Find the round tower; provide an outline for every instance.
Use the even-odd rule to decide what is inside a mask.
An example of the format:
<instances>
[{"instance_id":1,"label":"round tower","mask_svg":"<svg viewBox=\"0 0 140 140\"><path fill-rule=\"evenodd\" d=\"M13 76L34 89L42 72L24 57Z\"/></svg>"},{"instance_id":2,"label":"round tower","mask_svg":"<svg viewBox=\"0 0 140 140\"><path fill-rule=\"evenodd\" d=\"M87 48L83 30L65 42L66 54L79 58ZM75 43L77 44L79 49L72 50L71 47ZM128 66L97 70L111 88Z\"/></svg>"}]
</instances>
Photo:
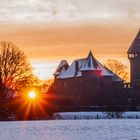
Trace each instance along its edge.
<instances>
[{"instance_id":1,"label":"round tower","mask_svg":"<svg viewBox=\"0 0 140 140\"><path fill-rule=\"evenodd\" d=\"M128 58L130 61L130 76L131 84L134 86L140 86L140 29L139 31L131 45L127 52L128 56Z\"/></svg>"}]
</instances>

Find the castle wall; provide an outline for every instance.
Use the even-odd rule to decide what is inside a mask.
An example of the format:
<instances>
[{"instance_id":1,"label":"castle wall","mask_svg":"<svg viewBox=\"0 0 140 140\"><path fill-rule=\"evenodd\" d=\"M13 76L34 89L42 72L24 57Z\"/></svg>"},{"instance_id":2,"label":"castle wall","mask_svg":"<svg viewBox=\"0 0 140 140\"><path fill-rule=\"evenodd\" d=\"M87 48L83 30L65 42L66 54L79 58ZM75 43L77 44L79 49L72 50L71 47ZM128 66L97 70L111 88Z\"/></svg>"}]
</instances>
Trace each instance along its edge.
<instances>
[{"instance_id":1,"label":"castle wall","mask_svg":"<svg viewBox=\"0 0 140 140\"><path fill-rule=\"evenodd\" d=\"M106 90L110 90L114 87L116 86L114 85L118 83L116 81L115 84L112 80L112 77L108 76L104 77L99 75L99 73L94 74L90 72L84 72L81 77L77 77L62 79L55 79L54 84L54 94L55 94L62 97L64 99L69 99L72 101L70 102L66 102L70 105L77 105L81 106L83 105L87 106L92 105L96 106L101 105L102 96L104 91Z\"/></svg>"}]
</instances>

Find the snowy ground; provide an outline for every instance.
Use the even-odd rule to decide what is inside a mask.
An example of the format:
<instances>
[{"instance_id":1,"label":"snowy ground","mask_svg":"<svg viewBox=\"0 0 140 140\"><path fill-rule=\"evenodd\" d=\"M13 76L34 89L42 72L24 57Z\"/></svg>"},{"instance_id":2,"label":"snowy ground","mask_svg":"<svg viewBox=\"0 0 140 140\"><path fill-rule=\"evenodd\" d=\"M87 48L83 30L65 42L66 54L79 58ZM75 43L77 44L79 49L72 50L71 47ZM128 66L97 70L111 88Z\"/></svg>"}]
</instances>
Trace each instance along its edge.
<instances>
[{"instance_id":1,"label":"snowy ground","mask_svg":"<svg viewBox=\"0 0 140 140\"><path fill-rule=\"evenodd\" d=\"M101 120L63 120L43 121L33 121L13 122L0 122L0 140L139 140L140 138L140 120L138 119L131 119L123 120L125 119L117 120L110 119L112 120L103 119L99 119Z\"/></svg>"}]
</instances>

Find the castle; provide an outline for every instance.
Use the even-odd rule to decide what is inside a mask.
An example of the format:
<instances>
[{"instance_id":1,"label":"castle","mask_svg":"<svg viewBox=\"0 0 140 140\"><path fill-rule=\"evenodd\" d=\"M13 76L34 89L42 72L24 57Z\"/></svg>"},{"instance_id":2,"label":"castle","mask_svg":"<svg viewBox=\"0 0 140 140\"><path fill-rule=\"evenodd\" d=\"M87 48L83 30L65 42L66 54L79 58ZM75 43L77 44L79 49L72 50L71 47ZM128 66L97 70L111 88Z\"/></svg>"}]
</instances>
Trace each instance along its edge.
<instances>
[{"instance_id":1,"label":"castle","mask_svg":"<svg viewBox=\"0 0 140 140\"><path fill-rule=\"evenodd\" d=\"M62 60L58 66L54 74L54 82L52 86L50 91L59 98L59 99L56 104L62 106L70 105L71 106L103 106L111 104L111 105L118 106L127 106L131 104L131 105L136 106L140 106L140 94L139 96L140 88L140 31L139 31L127 52L128 54L128 58L130 61L130 74L131 79L130 83L124 83L123 79L122 79L110 70L101 64L93 55L91 51L89 53L87 57L82 59L77 59L73 61L71 65L70 66L66 60Z\"/></svg>"},{"instance_id":2,"label":"castle","mask_svg":"<svg viewBox=\"0 0 140 140\"><path fill-rule=\"evenodd\" d=\"M131 82L132 86L136 87L140 87L140 31L139 31L131 45L127 52L128 56L128 58L130 61L130 72Z\"/></svg>"}]
</instances>

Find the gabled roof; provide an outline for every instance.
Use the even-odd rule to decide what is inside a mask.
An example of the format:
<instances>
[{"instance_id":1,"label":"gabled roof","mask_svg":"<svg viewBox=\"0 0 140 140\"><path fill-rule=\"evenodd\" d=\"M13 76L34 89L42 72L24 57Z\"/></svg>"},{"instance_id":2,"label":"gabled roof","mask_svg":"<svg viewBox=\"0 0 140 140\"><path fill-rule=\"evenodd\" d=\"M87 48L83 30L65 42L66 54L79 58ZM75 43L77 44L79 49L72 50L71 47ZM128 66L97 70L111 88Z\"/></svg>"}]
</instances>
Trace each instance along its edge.
<instances>
[{"instance_id":1,"label":"gabled roof","mask_svg":"<svg viewBox=\"0 0 140 140\"><path fill-rule=\"evenodd\" d=\"M64 73L64 69L66 71L67 70L69 66L66 60L61 60L61 61L56 70L54 74L52 75L57 76L58 76L63 73Z\"/></svg>"},{"instance_id":2,"label":"gabled roof","mask_svg":"<svg viewBox=\"0 0 140 140\"><path fill-rule=\"evenodd\" d=\"M127 52L128 54L135 53L140 53L140 29L136 36L131 45Z\"/></svg>"},{"instance_id":3,"label":"gabled roof","mask_svg":"<svg viewBox=\"0 0 140 140\"><path fill-rule=\"evenodd\" d=\"M58 75L57 74L58 70L62 67L59 66L64 66L60 63L57 69L55 73L56 73L57 78L63 79L76 77L80 77L82 76L82 72L85 71L99 71L101 72L101 76L111 76L114 82L115 81L124 81L120 78L110 70L103 66L99 61L95 59L91 51L90 52L87 57L87 58L82 59L78 59L74 60L70 66L66 69L65 68L61 69L61 73L60 71ZM63 64L65 64L64 62Z\"/></svg>"}]
</instances>

